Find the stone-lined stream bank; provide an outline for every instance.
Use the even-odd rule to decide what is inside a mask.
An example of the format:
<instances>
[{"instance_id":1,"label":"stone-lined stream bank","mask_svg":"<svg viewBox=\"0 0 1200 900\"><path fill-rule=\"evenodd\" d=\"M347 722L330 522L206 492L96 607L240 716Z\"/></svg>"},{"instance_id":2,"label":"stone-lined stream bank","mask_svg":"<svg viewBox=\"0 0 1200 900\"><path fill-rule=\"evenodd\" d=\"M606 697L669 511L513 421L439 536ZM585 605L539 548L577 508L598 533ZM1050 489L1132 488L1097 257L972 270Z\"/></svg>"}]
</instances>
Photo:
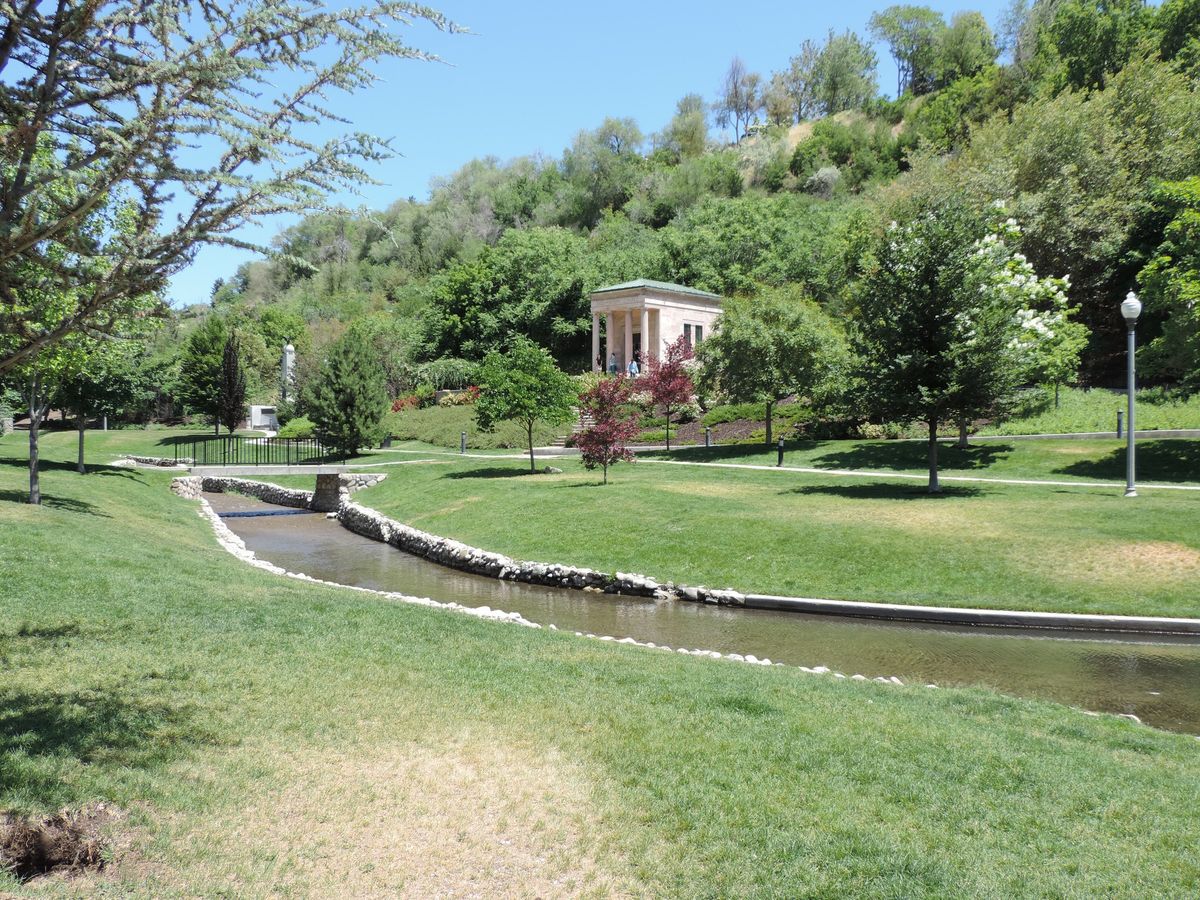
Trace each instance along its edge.
<instances>
[{"instance_id":1,"label":"stone-lined stream bank","mask_svg":"<svg viewBox=\"0 0 1200 900\"><path fill-rule=\"evenodd\" d=\"M733 608L710 604L668 602L644 595L599 594L598 590L569 590L516 580L476 576L393 549L394 543L363 539L320 514L240 518L223 521L204 503L205 510L229 550L268 570L301 578L372 590L392 599L454 609L474 615L534 627L541 625L600 639L757 664L784 663L826 677L925 685L983 684L1015 695L1052 699L1085 709L1137 716L1151 725L1194 733L1200 732L1200 646L1193 640L1168 637L1115 640L1099 635L1081 640L1056 632L929 626ZM217 512L260 509L261 501L234 494L208 494ZM311 493L265 486L251 490L301 509ZM198 498L204 485L184 482L175 488ZM348 504L350 489L363 483L347 484L344 499ZM544 577L562 576L548 567ZM283 495L267 493L270 489L290 491Z\"/></svg>"}]
</instances>

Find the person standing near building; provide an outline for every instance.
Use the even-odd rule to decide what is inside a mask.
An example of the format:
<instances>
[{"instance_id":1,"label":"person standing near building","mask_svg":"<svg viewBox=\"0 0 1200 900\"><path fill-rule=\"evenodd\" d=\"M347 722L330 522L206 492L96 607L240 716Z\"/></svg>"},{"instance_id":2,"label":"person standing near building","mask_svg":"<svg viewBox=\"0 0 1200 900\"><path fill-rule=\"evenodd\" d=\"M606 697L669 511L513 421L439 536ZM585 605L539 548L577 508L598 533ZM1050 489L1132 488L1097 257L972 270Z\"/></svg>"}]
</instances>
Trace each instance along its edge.
<instances>
[{"instance_id":1,"label":"person standing near building","mask_svg":"<svg viewBox=\"0 0 1200 900\"><path fill-rule=\"evenodd\" d=\"M627 370L630 377L634 378L638 377L640 370L636 356L631 359Z\"/></svg>"}]
</instances>

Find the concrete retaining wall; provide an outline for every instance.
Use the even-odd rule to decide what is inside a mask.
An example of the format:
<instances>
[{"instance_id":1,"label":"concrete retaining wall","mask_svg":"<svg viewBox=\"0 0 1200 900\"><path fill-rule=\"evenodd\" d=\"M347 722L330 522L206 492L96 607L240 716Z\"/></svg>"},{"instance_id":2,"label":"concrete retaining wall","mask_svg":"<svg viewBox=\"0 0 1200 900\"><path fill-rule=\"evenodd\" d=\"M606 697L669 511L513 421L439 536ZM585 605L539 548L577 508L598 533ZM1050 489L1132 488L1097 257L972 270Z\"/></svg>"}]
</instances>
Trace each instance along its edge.
<instances>
[{"instance_id":1,"label":"concrete retaining wall","mask_svg":"<svg viewBox=\"0 0 1200 900\"><path fill-rule=\"evenodd\" d=\"M342 526L353 532L447 567L478 575L552 587L740 607L945 624L998 626L1086 631L1175 634L1200 634L1200 619L1115 616L911 606L760 595L659 582L646 576L619 572L612 574L567 565L522 561L413 528L350 500L350 492L376 484L387 476L354 474L324 477L339 479L336 517ZM200 499L202 491L235 491L286 507L313 508L314 493L284 488L267 483L209 476L190 476L173 479L172 490L189 499Z\"/></svg>"}]
</instances>

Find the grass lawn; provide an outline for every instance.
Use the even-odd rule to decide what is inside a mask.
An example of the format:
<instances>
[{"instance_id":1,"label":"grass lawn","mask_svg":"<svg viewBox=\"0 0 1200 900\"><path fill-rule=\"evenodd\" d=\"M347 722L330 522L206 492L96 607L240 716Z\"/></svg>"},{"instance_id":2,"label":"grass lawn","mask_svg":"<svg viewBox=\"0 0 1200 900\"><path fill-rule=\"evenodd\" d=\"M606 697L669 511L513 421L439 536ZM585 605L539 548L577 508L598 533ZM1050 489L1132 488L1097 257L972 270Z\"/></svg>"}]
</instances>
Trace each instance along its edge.
<instances>
[{"instance_id":1,"label":"grass lawn","mask_svg":"<svg viewBox=\"0 0 1200 900\"><path fill-rule=\"evenodd\" d=\"M997 440L973 441L966 449L959 449L951 439L939 442L939 470L942 475L1008 479L1036 479L1054 481L1111 481L1125 484L1126 443L1115 439ZM927 442L923 440L897 440L843 441L793 441L785 444L784 466L873 471L927 475ZM1200 483L1200 439L1138 439L1136 458L1139 483ZM758 445L734 445L707 449L687 447L667 453L647 454L647 458L740 463L775 466L778 458L776 449Z\"/></svg>"},{"instance_id":2,"label":"grass lawn","mask_svg":"<svg viewBox=\"0 0 1200 900\"><path fill-rule=\"evenodd\" d=\"M1145 490L1135 501L1123 498L1121 486L1071 488L990 484L949 485L940 499L925 496L923 482L658 464L647 461L615 467L607 487L572 459L561 461L563 475L523 477L521 462L449 459L435 465L395 468L387 481L358 495L359 501L417 527L519 558L579 564L609 571L635 571L664 580L786 595L923 604L1145 615L1200 616L1200 492ZM1008 476L1082 478L1107 464L1108 446L1075 443L1047 446L1040 442L968 451L954 471ZM866 466L911 472L922 445L891 442L843 442L793 449L789 463ZM680 452L674 458L768 461L757 449ZM1175 441L1160 457L1194 457L1200 442ZM1076 475L1058 475L1063 468L1079 470Z\"/></svg>"},{"instance_id":3,"label":"grass lawn","mask_svg":"<svg viewBox=\"0 0 1200 900\"><path fill-rule=\"evenodd\" d=\"M467 433L467 445L469 450L522 449L528 446L526 433L523 426L512 422L500 422L492 432L481 431L475 421L473 405L445 407L436 406L390 414L385 422L393 438L402 441L417 441L444 448L459 449L462 431ZM549 446L554 439L570 434L572 423L558 427L536 423L533 437L535 446Z\"/></svg>"},{"instance_id":4,"label":"grass lawn","mask_svg":"<svg viewBox=\"0 0 1200 900\"><path fill-rule=\"evenodd\" d=\"M1126 401L1124 392L1096 389L1061 388L1059 407L1054 407L1054 393L1052 387L1029 393L1028 399L1013 417L980 429L981 434L1007 434L1066 433L1116 431L1117 410L1124 411ZM1200 394L1185 400L1170 398L1159 389L1137 391L1137 429L1200 429Z\"/></svg>"},{"instance_id":5,"label":"grass lawn","mask_svg":"<svg viewBox=\"0 0 1200 900\"><path fill-rule=\"evenodd\" d=\"M43 508L21 505L21 440L0 438L0 808L42 811L104 799L128 811L116 825L116 865L102 875L21 884L0 877L0 891L32 896L265 896L657 894L675 896L1194 896L1200 888L1199 745L1193 738L982 691L883 687L585 641L567 635L489 623L266 575L222 552L192 506L168 493L169 473L101 468L83 477L70 470L71 435L47 437ZM628 526L647 507L627 505L650 486L651 466L619 468L614 490L573 486L591 479L449 478L459 499L500 486L551 492L536 498L596 495L626 524L606 533L608 543L635 546ZM525 501L508 507L509 522L518 525L546 509ZM123 438L101 436L92 442L95 460L105 460ZM698 481L706 491L743 485L737 476ZM427 495L435 477L431 466L410 488ZM670 477L653 499L660 501L688 482ZM1140 529L1164 513L1150 497Z\"/></svg>"}]
</instances>

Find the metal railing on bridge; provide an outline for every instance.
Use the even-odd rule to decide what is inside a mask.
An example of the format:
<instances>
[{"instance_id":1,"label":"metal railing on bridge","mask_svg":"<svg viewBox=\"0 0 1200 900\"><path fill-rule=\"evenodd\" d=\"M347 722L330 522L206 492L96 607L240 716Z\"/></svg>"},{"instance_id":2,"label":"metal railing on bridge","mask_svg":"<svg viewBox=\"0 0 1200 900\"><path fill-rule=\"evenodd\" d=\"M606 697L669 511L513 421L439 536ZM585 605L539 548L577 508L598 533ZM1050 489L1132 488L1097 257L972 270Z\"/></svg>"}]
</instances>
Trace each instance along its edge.
<instances>
[{"instance_id":1,"label":"metal railing on bridge","mask_svg":"<svg viewBox=\"0 0 1200 900\"><path fill-rule=\"evenodd\" d=\"M193 438L174 444L175 462L189 457L195 466L316 465L327 461L333 456L332 451L317 438L291 439L225 435Z\"/></svg>"}]
</instances>

